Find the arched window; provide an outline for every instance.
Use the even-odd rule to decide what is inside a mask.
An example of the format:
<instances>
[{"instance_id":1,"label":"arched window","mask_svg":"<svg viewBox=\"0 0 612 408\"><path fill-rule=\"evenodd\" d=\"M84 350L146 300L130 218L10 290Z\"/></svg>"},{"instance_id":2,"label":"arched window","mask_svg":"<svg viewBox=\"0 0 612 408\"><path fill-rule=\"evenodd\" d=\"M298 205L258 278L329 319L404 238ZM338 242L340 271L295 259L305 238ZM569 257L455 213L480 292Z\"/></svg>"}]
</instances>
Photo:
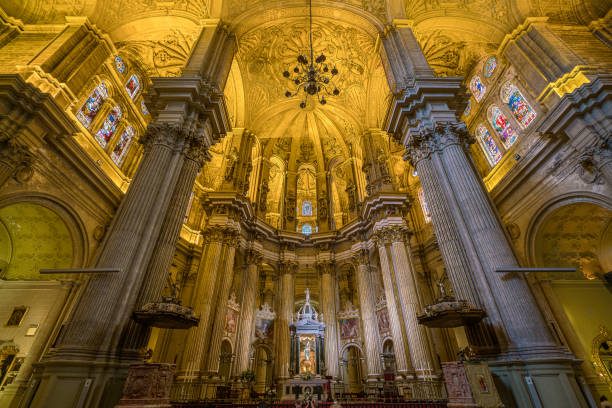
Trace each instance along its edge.
<instances>
[{"instance_id":1,"label":"arched window","mask_svg":"<svg viewBox=\"0 0 612 408\"><path fill-rule=\"evenodd\" d=\"M500 136L506 148L510 148L517 138L517 134L514 130L510 125L509 122L501 110L496 105L492 105L488 111L488 118L492 126Z\"/></svg>"},{"instance_id":2,"label":"arched window","mask_svg":"<svg viewBox=\"0 0 612 408\"><path fill-rule=\"evenodd\" d=\"M118 72L122 74L125 73L126 68L126 64L125 63L120 56L117 56L115 59L115 65Z\"/></svg>"},{"instance_id":3,"label":"arched window","mask_svg":"<svg viewBox=\"0 0 612 408\"><path fill-rule=\"evenodd\" d=\"M426 202L422 188L419 188L418 192L418 196L422 210L425 221L427 223L431 222L431 215L428 206L427 202Z\"/></svg>"},{"instance_id":4,"label":"arched window","mask_svg":"<svg viewBox=\"0 0 612 408\"><path fill-rule=\"evenodd\" d=\"M306 235L308 235L312 234L312 226L309 224L303 224L301 230L302 233Z\"/></svg>"},{"instance_id":5,"label":"arched window","mask_svg":"<svg viewBox=\"0 0 612 408\"><path fill-rule=\"evenodd\" d=\"M79 121L88 129L91 123L100 109L102 105L104 100L108 97L108 92L105 83L101 82L93 91L89 96L85 102L76 115Z\"/></svg>"},{"instance_id":6,"label":"arched window","mask_svg":"<svg viewBox=\"0 0 612 408\"><path fill-rule=\"evenodd\" d=\"M484 124L479 124L476 131L476 135L479 142L490 164L494 167L501 159L502 155L495 142L491 136L488 130Z\"/></svg>"},{"instance_id":7,"label":"arched window","mask_svg":"<svg viewBox=\"0 0 612 408\"><path fill-rule=\"evenodd\" d=\"M471 104L471 100L468 102L464 111L464 116L467 117L470 115L472 106Z\"/></svg>"},{"instance_id":8,"label":"arched window","mask_svg":"<svg viewBox=\"0 0 612 408\"><path fill-rule=\"evenodd\" d=\"M490 57L492 58L488 59L485 65L484 70L484 74L486 78L490 78L493 74L497 66L497 61L496 57Z\"/></svg>"},{"instance_id":9,"label":"arched window","mask_svg":"<svg viewBox=\"0 0 612 408\"><path fill-rule=\"evenodd\" d=\"M501 96L504 103L507 103L513 114L516 119L524 129L532 123L536 116L536 112L527 101L517 87L510 82L508 82L502 87Z\"/></svg>"},{"instance_id":10,"label":"arched window","mask_svg":"<svg viewBox=\"0 0 612 408\"><path fill-rule=\"evenodd\" d=\"M125 88L132 100L133 100L138 93L140 89L140 81L137 75L133 74L129 79L125 85Z\"/></svg>"},{"instance_id":11,"label":"arched window","mask_svg":"<svg viewBox=\"0 0 612 408\"><path fill-rule=\"evenodd\" d=\"M302 204L302 216L312 216L313 212L312 211L312 203L309 201L304 200Z\"/></svg>"},{"instance_id":12,"label":"arched window","mask_svg":"<svg viewBox=\"0 0 612 408\"><path fill-rule=\"evenodd\" d=\"M121 136L119 140L115 146L111 154L111 158L117 166L121 166L122 163L132 142L135 133L133 128L130 126L128 126Z\"/></svg>"},{"instance_id":13,"label":"arched window","mask_svg":"<svg viewBox=\"0 0 612 408\"><path fill-rule=\"evenodd\" d=\"M477 76L474 76L470 84L470 88L477 102L481 101L486 91L486 87L485 86L482 82L479 76L475 75Z\"/></svg>"},{"instance_id":14,"label":"arched window","mask_svg":"<svg viewBox=\"0 0 612 408\"><path fill-rule=\"evenodd\" d=\"M121 119L122 113L121 109L117 104L109 114L105 120L101 128L97 131L95 135L95 139L99 142L102 147L105 148L115 132L118 121Z\"/></svg>"}]
</instances>

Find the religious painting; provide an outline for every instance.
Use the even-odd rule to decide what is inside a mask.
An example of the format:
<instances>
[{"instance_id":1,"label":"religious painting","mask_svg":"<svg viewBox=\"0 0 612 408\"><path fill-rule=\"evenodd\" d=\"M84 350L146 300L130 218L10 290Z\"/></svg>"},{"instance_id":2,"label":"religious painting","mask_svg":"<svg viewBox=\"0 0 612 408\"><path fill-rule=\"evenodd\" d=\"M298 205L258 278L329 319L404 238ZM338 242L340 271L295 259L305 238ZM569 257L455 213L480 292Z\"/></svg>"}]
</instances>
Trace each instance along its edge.
<instances>
[{"instance_id":1,"label":"religious painting","mask_svg":"<svg viewBox=\"0 0 612 408\"><path fill-rule=\"evenodd\" d=\"M312 335L301 335L300 340L300 373L311 373L311 374L316 372L316 348L315 344L316 338Z\"/></svg>"},{"instance_id":2,"label":"religious painting","mask_svg":"<svg viewBox=\"0 0 612 408\"><path fill-rule=\"evenodd\" d=\"M8 320L5 325L6 326L20 326L23 320L28 309L28 307L24 306L20 306L18 307L14 307Z\"/></svg>"},{"instance_id":3,"label":"religious painting","mask_svg":"<svg viewBox=\"0 0 612 408\"><path fill-rule=\"evenodd\" d=\"M340 326L341 340L356 338L359 337L359 318L355 318L339 319Z\"/></svg>"},{"instance_id":4,"label":"religious painting","mask_svg":"<svg viewBox=\"0 0 612 408\"><path fill-rule=\"evenodd\" d=\"M225 332L233 334L236 331L237 313L236 311L232 309L228 309L226 313L225 320Z\"/></svg>"},{"instance_id":5,"label":"religious painting","mask_svg":"<svg viewBox=\"0 0 612 408\"><path fill-rule=\"evenodd\" d=\"M272 319L259 318L256 320L255 331L255 336L259 339L267 339L272 337L274 320Z\"/></svg>"},{"instance_id":6,"label":"religious painting","mask_svg":"<svg viewBox=\"0 0 612 408\"><path fill-rule=\"evenodd\" d=\"M384 309L378 311L377 314L377 319L379 331L381 334L390 330L390 324L389 320L388 311L385 307Z\"/></svg>"}]
</instances>

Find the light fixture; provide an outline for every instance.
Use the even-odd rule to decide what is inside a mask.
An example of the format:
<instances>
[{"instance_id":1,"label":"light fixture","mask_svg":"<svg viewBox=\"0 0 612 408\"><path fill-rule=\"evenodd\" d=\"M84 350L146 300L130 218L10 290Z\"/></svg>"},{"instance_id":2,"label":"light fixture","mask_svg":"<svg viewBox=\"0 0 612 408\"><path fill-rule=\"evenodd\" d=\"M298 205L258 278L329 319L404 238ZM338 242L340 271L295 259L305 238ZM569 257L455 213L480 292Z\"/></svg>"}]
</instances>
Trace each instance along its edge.
<instances>
[{"instance_id":1,"label":"light fixture","mask_svg":"<svg viewBox=\"0 0 612 408\"><path fill-rule=\"evenodd\" d=\"M294 78L288 70L283 72L283 76L291 80L297 87L294 92L287 90L285 96L289 98L298 95L303 89L304 95L299 107L305 108L307 100L309 95L313 97L316 95L317 99L321 105L325 105L327 101L323 92L336 96L341 92L334 86L331 92L328 86L331 88L331 79L339 73L335 65L331 70L326 63L326 57L322 52L318 57L314 58L312 38L312 0L309 0L309 29L310 51L310 60L301 53L297 58L298 65L293 68Z\"/></svg>"}]
</instances>

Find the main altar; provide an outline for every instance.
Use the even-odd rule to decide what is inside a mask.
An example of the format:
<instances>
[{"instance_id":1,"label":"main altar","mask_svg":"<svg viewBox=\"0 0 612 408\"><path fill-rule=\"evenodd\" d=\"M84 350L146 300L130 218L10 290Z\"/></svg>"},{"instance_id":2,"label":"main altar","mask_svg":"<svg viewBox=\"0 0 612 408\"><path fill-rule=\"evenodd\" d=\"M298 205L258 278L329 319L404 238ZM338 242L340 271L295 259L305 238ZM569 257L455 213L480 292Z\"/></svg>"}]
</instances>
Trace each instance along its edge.
<instances>
[{"instance_id":1,"label":"main altar","mask_svg":"<svg viewBox=\"0 0 612 408\"><path fill-rule=\"evenodd\" d=\"M310 292L307 288L305 292L306 297L304 304L297 313L295 322L290 325L291 344L290 355L290 368L291 378L284 383L282 389L283 399L297 399L309 393L320 400L324 399L328 391L327 381L324 377L325 367L324 349L325 345L325 325L315 308L310 304Z\"/></svg>"}]
</instances>

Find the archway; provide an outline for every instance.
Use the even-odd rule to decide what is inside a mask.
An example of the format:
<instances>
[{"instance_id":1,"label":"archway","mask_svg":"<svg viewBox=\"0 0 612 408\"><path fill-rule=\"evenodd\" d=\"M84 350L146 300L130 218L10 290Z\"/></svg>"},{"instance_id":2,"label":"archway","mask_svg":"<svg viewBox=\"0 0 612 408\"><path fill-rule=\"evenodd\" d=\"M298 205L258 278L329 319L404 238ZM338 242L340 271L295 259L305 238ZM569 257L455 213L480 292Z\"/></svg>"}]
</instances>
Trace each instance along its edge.
<instances>
[{"instance_id":1,"label":"archway","mask_svg":"<svg viewBox=\"0 0 612 408\"><path fill-rule=\"evenodd\" d=\"M227 381L229 378L231 370L232 354L232 345L226 338L221 344L220 362L219 371L219 377Z\"/></svg>"},{"instance_id":2,"label":"archway","mask_svg":"<svg viewBox=\"0 0 612 408\"><path fill-rule=\"evenodd\" d=\"M385 380L390 379L391 381L394 377L396 372L396 367L394 350L393 343L391 339L387 339L383 344L383 360L384 368L383 366L384 372Z\"/></svg>"},{"instance_id":3,"label":"archway","mask_svg":"<svg viewBox=\"0 0 612 408\"><path fill-rule=\"evenodd\" d=\"M26 202L7 205L0 209L0 278L7 280L34 280L57 279L61 277L57 275L40 275L39 269L68 268L72 266L74 257L72 237L67 225L57 213L48 208L38 204Z\"/></svg>"},{"instance_id":4,"label":"archway","mask_svg":"<svg viewBox=\"0 0 612 408\"><path fill-rule=\"evenodd\" d=\"M269 351L266 347L262 346L255 347L255 383L254 390L259 393L263 393L269 388L271 384L272 374L271 366L272 362Z\"/></svg>"},{"instance_id":5,"label":"archway","mask_svg":"<svg viewBox=\"0 0 612 408\"><path fill-rule=\"evenodd\" d=\"M551 206L549 210L543 213L534 224L533 232L529 237L532 265L539 267L575 267L577 272L538 273L537 279L561 327L561 331L573 352L582 357L591 360L587 365L595 363L591 350L593 338L597 336L602 326L612 327L612 316L609 312L612 296L604 281L604 275L612 270L612 210L586 200L574 198Z\"/></svg>"},{"instance_id":6,"label":"archway","mask_svg":"<svg viewBox=\"0 0 612 408\"><path fill-rule=\"evenodd\" d=\"M344 351L342 358L342 371L345 388L349 393L358 393L363 391L363 371L361 350L355 346L349 346Z\"/></svg>"}]
</instances>

